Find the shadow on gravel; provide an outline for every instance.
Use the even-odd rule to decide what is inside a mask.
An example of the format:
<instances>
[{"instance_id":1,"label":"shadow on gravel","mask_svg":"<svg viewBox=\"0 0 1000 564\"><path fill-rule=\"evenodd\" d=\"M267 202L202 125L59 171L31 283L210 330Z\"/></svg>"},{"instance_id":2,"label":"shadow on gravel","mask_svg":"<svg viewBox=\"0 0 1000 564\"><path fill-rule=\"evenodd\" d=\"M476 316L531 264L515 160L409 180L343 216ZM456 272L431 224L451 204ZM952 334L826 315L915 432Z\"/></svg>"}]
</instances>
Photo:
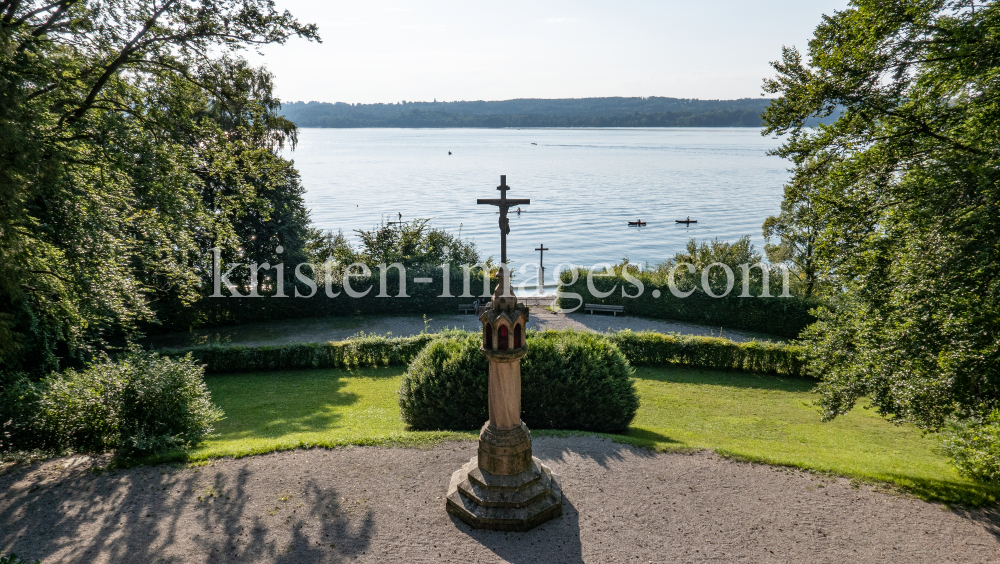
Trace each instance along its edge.
<instances>
[{"instance_id":1,"label":"shadow on gravel","mask_svg":"<svg viewBox=\"0 0 1000 564\"><path fill-rule=\"evenodd\" d=\"M569 499L564 496L563 503L563 515L526 532L503 532L472 529L454 516L449 515L457 528L505 561L515 564L546 562L565 564L583 564L582 545L580 537L579 512Z\"/></svg>"},{"instance_id":2,"label":"shadow on gravel","mask_svg":"<svg viewBox=\"0 0 1000 564\"><path fill-rule=\"evenodd\" d=\"M566 445L566 441L550 440L545 439L557 439L559 435L536 438L532 446L533 454L544 461L551 460L566 462L574 456L593 461L603 468L607 469L609 462L624 460L626 451L631 457L644 458L653 458L658 454L647 448L636 447L626 444L615 444L610 450L604 441L596 441L591 445L573 448ZM651 431L647 432L641 431L651 436L659 437L653 440L665 442L677 442ZM633 430L629 429L630 437ZM642 441L648 440L643 436ZM610 442L612 439L604 439Z\"/></svg>"},{"instance_id":3,"label":"shadow on gravel","mask_svg":"<svg viewBox=\"0 0 1000 564\"><path fill-rule=\"evenodd\" d=\"M13 483L0 492L0 552L14 552L29 560L47 562L60 552L59 562L88 564L100 558L110 562L180 563L194 559L220 563L271 562L290 563L347 560L369 549L374 528L373 514L357 516L349 523L341 509L337 492L311 483L303 484L304 494L289 501L304 502L296 505L269 499L270 507L250 502L247 486L253 471L244 468L234 477L206 468L174 474L166 466L140 468L97 476L82 471L57 483ZM279 539L272 534L277 526L283 533ZM174 548L174 554L165 554L167 548Z\"/></svg>"},{"instance_id":4,"label":"shadow on gravel","mask_svg":"<svg viewBox=\"0 0 1000 564\"><path fill-rule=\"evenodd\" d=\"M991 507L972 509L953 509L953 512L978 524L1000 542L1000 507L995 505Z\"/></svg>"}]
</instances>

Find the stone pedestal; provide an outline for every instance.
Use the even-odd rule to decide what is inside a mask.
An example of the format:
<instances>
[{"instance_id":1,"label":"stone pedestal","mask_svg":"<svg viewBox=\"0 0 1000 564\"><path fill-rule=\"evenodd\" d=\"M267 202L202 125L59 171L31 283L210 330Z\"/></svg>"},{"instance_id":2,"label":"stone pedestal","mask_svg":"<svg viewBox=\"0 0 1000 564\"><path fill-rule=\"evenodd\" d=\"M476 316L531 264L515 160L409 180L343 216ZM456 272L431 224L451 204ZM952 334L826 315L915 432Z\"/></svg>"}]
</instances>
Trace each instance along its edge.
<instances>
[{"instance_id":1,"label":"stone pedestal","mask_svg":"<svg viewBox=\"0 0 1000 564\"><path fill-rule=\"evenodd\" d=\"M489 418L480 431L478 454L453 474L447 495L446 510L474 528L511 531L525 531L562 514L562 495L557 476L536 458L532 456L530 432L520 419L521 401L520 359L525 353L524 328L528 318L527 307L516 302L516 298L499 294L504 282L503 277L491 305L479 311L484 330L484 341L481 352L489 358Z\"/></svg>"},{"instance_id":2,"label":"stone pedestal","mask_svg":"<svg viewBox=\"0 0 1000 564\"><path fill-rule=\"evenodd\" d=\"M536 458L530 458L528 469L516 475L496 475L482 470L474 457L452 476L447 498L447 511L474 528L508 531L526 531L546 521L562 515L562 495L557 476Z\"/></svg>"}]
</instances>

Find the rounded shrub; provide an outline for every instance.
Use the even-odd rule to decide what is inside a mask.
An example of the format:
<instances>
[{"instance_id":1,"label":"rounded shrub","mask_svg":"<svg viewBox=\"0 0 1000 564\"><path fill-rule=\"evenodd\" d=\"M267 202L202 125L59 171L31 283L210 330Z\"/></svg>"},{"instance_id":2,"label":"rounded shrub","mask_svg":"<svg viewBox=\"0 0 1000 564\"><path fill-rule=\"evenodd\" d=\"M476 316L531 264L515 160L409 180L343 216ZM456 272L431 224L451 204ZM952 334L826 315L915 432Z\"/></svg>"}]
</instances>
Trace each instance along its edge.
<instances>
[{"instance_id":1,"label":"rounded shrub","mask_svg":"<svg viewBox=\"0 0 1000 564\"><path fill-rule=\"evenodd\" d=\"M632 369L621 351L605 337L587 333L547 331L527 334L527 352L522 361L522 419L529 427L537 429L563 429L619 433L626 429L634 417L639 405ZM466 337L442 339L431 342L410 364L401 384L399 399L403 419L411 428L426 430L459 430L479 428L488 417L488 360L480 353L481 335L474 334Z\"/></svg>"},{"instance_id":2,"label":"rounded shrub","mask_svg":"<svg viewBox=\"0 0 1000 564\"><path fill-rule=\"evenodd\" d=\"M173 359L143 352L133 352L115 362L110 361L98 362L81 371L70 370L50 376L38 385L36 425L38 434L46 438L47 447L83 451L98 451L115 448L118 455L135 456L195 444L212 431L212 425L222 417L222 411L212 404L203 376L203 367L188 357Z\"/></svg>"}]
</instances>

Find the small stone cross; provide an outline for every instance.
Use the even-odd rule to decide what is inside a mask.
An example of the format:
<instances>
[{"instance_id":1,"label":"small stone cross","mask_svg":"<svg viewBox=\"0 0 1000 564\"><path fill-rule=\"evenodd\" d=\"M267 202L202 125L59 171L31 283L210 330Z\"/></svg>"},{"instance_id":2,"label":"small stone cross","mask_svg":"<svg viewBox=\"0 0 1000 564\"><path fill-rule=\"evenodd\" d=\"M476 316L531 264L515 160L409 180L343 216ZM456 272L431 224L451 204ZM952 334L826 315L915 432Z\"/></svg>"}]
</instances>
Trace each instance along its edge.
<instances>
[{"instance_id":1,"label":"small stone cross","mask_svg":"<svg viewBox=\"0 0 1000 564\"><path fill-rule=\"evenodd\" d=\"M544 244L540 244L540 247L533 249L540 252L539 287L541 288L544 283L544 264L543 260L544 256L544 251L551 250L548 248L544 247Z\"/></svg>"}]
</instances>

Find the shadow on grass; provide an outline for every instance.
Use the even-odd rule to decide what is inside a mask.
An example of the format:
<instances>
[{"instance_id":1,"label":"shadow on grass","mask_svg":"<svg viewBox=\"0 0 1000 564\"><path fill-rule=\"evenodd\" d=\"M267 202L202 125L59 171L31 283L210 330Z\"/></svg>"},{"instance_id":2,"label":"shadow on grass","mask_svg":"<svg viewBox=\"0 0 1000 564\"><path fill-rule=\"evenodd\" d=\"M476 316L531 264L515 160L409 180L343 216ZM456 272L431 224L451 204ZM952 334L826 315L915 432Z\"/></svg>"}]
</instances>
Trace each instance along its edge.
<instances>
[{"instance_id":1,"label":"shadow on grass","mask_svg":"<svg viewBox=\"0 0 1000 564\"><path fill-rule=\"evenodd\" d=\"M216 375L206 376L206 383L211 391L213 400L226 414L225 419L217 423L213 439L226 441L247 438L276 438L295 433L327 430L338 425L343 418L342 410L358 404L363 398L359 394L343 391L347 378L357 379L390 380L398 378L402 372L402 367L381 368L325 369Z\"/></svg>"},{"instance_id":2,"label":"shadow on grass","mask_svg":"<svg viewBox=\"0 0 1000 564\"><path fill-rule=\"evenodd\" d=\"M353 406L362 399L358 394L342 391L345 385L344 376L356 376L344 370L311 370L239 375L213 376L205 379L214 401L226 414L225 418L216 424L215 440L233 440L251 437L258 438L278 438L291 433L319 431L336 426L343 416L337 409ZM378 374L377 370L359 371Z\"/></svg>"},{"instance_id":3,"label":"shadow on grass","mask_svg":"<svg viewBox=\"0 0 1000 564\"><path fill-rule=\"evenodd\" d=\"M951 481L917 478L901 473L888 474L903 490L927 501L942 503L954 508L969 507L979 507L995 505L1000 498L1000 486L977 483L956 483ZM1000 521L994 520L994 534L1000 533L996 526ZM997 517L998 508L994 507L992 516Z\"/></svg>"},{"instance_id":4,"label":"shadow on grass","mask_svg":"<svg viewBox=\"0 0 1000 564\"><path fill-rule=\"evenodd\" d=\"M370 548L375 519L371 513L348 521L337 491L311 483L302 484L301 504L294 513L288 505L270 511L260 503L260 478L248 463L235 474L205 469L175 473L164 467L144 467L95 475L82 470L54 484L37 471L31 481L10 481L0 494L0 546L30 559L58 562L88 564L95 561L181 563L202 557L211 562L338 562L350 560Z\"/></svg>"},{"instance_id":5,"label":"shadow on grass","mask_svg":"<svg viewBox=\"0 0 1000 564\"><path fill-rule=\"evenodd\" d=\"M678 447L683 446L681 442L654 431L640 428L630 427L624 435L612 436L619 440L623 440L629 444L652 449L657 448L662 448L662 445L673 445Z\"/></svg>"},{"instance_id":6,"label":"shadow on grass","mask_svg":"<svg viewBox=\"0 0 1000 564\"><path fill-rule=\"evenodd\" d=\"M740 388L761 389L798 393L811 391L816 385L815 381L808 379L776 375L768 375L736 371L729 371L706 369L695 369L683 367L637 367L634 374L637 379L683 384L692 384Z\"/></svg>"}]
</instances>

